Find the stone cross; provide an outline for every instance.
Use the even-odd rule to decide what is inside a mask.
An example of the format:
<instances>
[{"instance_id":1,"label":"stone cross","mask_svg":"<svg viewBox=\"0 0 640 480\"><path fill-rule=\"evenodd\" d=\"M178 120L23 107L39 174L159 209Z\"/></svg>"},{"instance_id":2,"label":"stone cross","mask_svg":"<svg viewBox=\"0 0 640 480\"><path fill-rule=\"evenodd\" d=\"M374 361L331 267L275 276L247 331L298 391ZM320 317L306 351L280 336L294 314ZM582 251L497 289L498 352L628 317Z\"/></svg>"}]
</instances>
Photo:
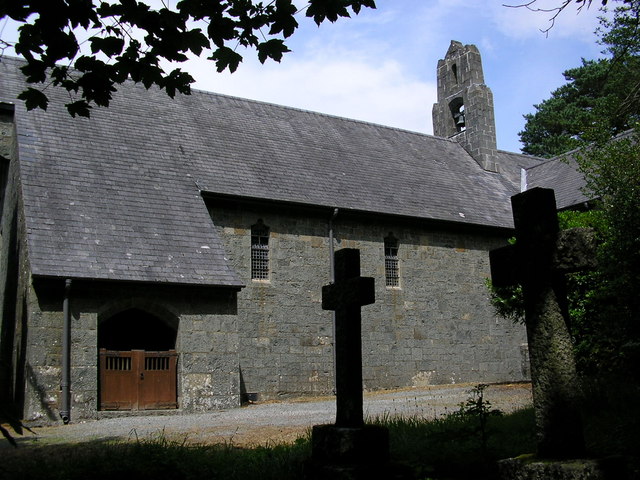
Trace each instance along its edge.
<instances>
[{"instance_id":1,"label":"stone cross","mask_svg":"<svg viewBox=\"0 0 640 480\"><path fill-rule=\"evenodd\" d=\"M555 199L553 190L536 188L511 197L517 244L490 251L492 283L498 287L520 283L523 289L526 326L531 367L532 387L536 424L539 456L547 458L577 458L584 454L584 441L581 418L577 406L578 383L572 341L569 333L564 274L595 267L593 237L588 229L577 229L559 232Z\"/></svg>"},{"instance_id":2,"label":"stone cross","mask_svg":"<svg viewBox=\"0 0 640 480\"><path fill-rule=\"evenodd\" d=\"M374 278L360 276L360 266L359 249L343 249L335 252L335 283L322 287L322 309L335 311L336 385L336 400L337 406L336 427L360 427L364 424L363 415L362 368L361 307L375 302Z\"/></svg>"}]
</instances>

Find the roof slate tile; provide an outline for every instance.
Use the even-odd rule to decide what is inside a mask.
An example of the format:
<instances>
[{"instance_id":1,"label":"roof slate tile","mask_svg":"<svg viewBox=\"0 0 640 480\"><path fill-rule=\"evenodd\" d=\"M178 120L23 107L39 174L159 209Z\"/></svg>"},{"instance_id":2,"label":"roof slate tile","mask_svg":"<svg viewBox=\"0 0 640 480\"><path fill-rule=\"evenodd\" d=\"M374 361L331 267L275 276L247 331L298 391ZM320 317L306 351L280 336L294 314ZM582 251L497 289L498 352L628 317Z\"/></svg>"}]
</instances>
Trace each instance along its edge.
<instances>
[{"instance_id":1,"label":"roof slate tile","mask_svg":"<svg viewBox=\"0 0 640 480\"><path fill-rule=\"evenodd\" d=\"M575 159L570 154L545 161L545 162L527 169L526 174L528 189L536 187L552 188L555 193L557 208L562 209L568 208L589 201L589 198L583 192L586 182L584 176L580 173Z\"/></svg>"}]
</instances>

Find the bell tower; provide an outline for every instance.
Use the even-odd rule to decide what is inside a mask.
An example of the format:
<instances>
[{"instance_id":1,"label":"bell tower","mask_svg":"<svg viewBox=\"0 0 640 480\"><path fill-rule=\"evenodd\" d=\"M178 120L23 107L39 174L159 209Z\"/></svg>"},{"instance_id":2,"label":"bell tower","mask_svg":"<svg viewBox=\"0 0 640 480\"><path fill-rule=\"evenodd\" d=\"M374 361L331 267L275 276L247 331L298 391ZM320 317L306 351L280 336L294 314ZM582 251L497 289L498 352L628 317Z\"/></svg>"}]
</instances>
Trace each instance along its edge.
<instances>
[{"instance_id":1,"label":"bell tower","mask_svg":"<svg viewBox=\"0 0 640 480\"><path fill-rule=\"evenodd\" d=\"M485 85L480 53L475 45L463 45L457 41L452 41L444 59L439 59L437 67L437 102L433 106L432 114L434 135L456 139L484 170L498 172L495 158L497 149L493 99L492 91Z\"/></svg>"}]
</instances>

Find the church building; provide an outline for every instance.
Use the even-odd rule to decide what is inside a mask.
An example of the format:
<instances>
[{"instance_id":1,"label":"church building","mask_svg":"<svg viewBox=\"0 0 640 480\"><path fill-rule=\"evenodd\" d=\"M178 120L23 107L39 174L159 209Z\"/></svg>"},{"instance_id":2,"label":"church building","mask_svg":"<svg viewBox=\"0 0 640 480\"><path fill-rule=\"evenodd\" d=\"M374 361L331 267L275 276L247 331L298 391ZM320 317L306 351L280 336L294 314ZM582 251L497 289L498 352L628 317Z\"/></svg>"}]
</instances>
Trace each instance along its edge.
<instances>
[{"instance_id":1,"label":"church building","mask_svg":"<svg viewBox=\"0 0 640 480\"><path fill-rule=\"evenodd\" d=\"M16 96L25 88L20 59L0 57L0 401L31 425L94 419L120 410L128 414L168 409L188 413L240 406L245 402L334 392L333 313L321 309L321 287L332 282L332 252L344 247L360 249L362 275L375 278L375 303L362 308L363 389L376 390L465 382L508 382L528 379L525 327L494 316L484 280L490 276L488 251L505 244L514 231L509 198L521 190L526 170L545 165L539 158L497 150L492 93L485 83L477 47L454 42L438 65L438 103L433 106L434 136L338 117L200 91L170 99L164 92L128 82L119 88L109 108L94 108L90 119L70 117L64 107L67 92L49 88L50 108L28 112Z\"/></svg>"}]
</instances>

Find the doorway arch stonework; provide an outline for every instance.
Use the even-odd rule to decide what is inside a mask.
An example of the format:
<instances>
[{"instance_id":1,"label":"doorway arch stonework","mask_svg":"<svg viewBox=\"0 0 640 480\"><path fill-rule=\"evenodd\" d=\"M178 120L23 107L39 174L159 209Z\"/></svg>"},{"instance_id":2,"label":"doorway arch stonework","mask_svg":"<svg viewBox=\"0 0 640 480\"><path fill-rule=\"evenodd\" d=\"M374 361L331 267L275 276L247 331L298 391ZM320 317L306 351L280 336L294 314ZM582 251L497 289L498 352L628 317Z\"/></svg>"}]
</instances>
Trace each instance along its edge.
<instances>
[{"instance_id":1,"label":"doorway arch stonework","mask_svg":"<svg viewBox=\"0 0 640 480\"><path fill-rule=\"evenodd\" d=\"M178 407L177 380L177 367L178 355L175 348L176 344L178 322L171 319L164 319L139 308L123 309L109 317L103 316L98 324L99 372L99 410L133 410L174 409Z\"/></svg>"}]
</instances>

